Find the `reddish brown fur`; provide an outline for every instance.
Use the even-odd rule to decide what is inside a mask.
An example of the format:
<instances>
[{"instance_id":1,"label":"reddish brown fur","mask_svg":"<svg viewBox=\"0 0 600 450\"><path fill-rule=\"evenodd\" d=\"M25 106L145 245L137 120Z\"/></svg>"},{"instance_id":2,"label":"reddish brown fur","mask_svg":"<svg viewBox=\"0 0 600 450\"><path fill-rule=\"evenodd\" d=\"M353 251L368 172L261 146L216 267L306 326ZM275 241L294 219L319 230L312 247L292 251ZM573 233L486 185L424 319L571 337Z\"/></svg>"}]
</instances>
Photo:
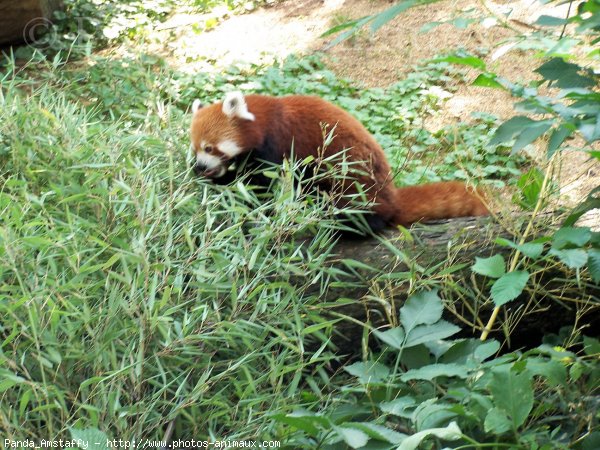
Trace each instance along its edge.
<instances>
[{"instance_id":1,"label":"reddish brown fur","mask_svg":"<svg viewBox=\"0 0 600 450\"><path fill-rule=\"evenodd\" d=\"M198 110L193 119L191 131L192 141L197 151L201 139L214 146L222 139L233 139L245 152L252 151L275 150L279 159L290 156L292 145L297 158L302 159L310 155L317 157L328 157L348 148L345 159L352 161L364 161L365 175L356 175L355 179L363 186L373 204L372 210L391 225L409 225L417 221L466 216L487 215L488 211L481 199L481 194L468 188L461 182L446 182L399 188L393 186L391 171L383 150L360 122L342 109L317 97L302 96L276 97L257 95L245 96L249 112L255 115L255 121L224 116L221 102ZM322 124L328 124L330 128L335 126L334 139L323 151L323 137Z\"/></svg>"}]
</instances>

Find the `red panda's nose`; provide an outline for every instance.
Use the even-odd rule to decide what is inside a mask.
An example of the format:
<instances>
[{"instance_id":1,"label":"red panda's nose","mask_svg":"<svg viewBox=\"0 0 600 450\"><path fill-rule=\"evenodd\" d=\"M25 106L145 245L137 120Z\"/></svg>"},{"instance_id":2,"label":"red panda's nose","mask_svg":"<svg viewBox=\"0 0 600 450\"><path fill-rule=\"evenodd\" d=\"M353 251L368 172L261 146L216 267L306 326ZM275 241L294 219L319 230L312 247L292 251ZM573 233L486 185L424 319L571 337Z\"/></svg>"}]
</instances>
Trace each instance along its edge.
<instances>
[{"instance_id":1,"label":"red panda's nose","mask_svg":"<svg viewBox=\"0 0 600 450\"><path fill-rule=\"evenodd\" d=\"M206 173L208 167L205 165L201 163L195 163L192 168L195 174L199 176L204 174L205 173Z\"/></svg>"}]
</instances>

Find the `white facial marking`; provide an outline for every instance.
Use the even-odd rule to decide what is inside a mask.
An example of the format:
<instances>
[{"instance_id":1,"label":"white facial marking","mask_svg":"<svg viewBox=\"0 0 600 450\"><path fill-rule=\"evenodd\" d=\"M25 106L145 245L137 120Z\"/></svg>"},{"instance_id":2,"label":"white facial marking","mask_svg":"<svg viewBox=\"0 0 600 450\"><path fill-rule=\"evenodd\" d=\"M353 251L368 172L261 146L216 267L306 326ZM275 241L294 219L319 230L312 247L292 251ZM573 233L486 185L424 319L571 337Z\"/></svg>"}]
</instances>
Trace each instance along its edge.
<instances>
[{"instance_id":1,"label":"white facial marking","mask_svg":"<svg viewBox=\"0 0 600 450\"><path fill-rule=\"evenodd\" d=\"M236 142L232 140L224 140L218 144L218 148L220 152L227 156L228 158L232 158L236 156L242 152L242 148L238 146Z\"/></svg>"},{"instance_id":2,"label":"white facial marking","mask_svg":"<svg viewBox=\"0 0 600 450\"><path fill-rule=\"evenodd\" d=\"M207 171L214 169L222 165L221 160L216 156L203 152L198 152L196 155L196 162L202 165L206 166Z\"/></svg>"},{"instance_id":3,"label":"white facial marking","mask_svg":"<svg viewBox=\"0 0 600 450\"><path fill-rule=\"evenodd\" d=\"M192 107L192 112L193 114L197 112L202 106L201 102L199 99L195 99L193 102Z\"/></svg>"},{"instance_id":4,"label":"white facial marking","mask_svg":"<svg viewBox=\"0 0 600 450\"><path fill-rule=\"evenodd\" d=\"M225 115L229 117L236 117L247 120L254 121L255 119L254 114L250 113L247 106L245 99L242 93L238 91L227 93L223 102L222 110Z\"/></svg>"}]
</instances>

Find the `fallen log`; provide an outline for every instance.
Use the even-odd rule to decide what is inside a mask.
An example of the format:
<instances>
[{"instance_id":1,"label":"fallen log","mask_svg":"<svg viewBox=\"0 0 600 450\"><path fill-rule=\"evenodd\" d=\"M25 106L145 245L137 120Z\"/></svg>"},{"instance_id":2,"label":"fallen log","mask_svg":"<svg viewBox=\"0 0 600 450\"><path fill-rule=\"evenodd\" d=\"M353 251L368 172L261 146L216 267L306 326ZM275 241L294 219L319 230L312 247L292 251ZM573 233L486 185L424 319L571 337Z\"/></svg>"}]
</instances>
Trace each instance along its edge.
<instances>
[{"instance_id":1,"label":"fallen log","mask_svg":"<svg viewBox=\"0 0 600 450\"><path fill-rule=\"evenodd\" d=\"M473 273L471 267L477 257L486 257L500 252L508 261L512 248L495 243L496 237L513 240L529 219L525 216L513 218L510 229L491 218L463 218L416 225L408 232L389 230L380 237L362 240L341 240L336 247L337 257L330 263L349 274L339 283L333 283L325 296L323 306L332 316L346 318L336 326L337 339L335 343L343 349L355 352L360 348L365 323L374 328L384 329L397 324L399 308L416 287L440 286L440 294L446 303L446 318L463 328L463 336L479 337L495 304L489 299L490 279ZM596 335L600 329L600 286L581 278L579 282L575 280L574 272L560 264L553 264L546 262L538 262L544 270L529 270L532 274L527 287L520 297L504 306L490 336L503 342L511 349L538 345L545 334L556 333L564 326L577 323L577 327L588 326L583 332L588 335ZM553 215L544 215L536 220L532 237L542 235L557 227Z\"/></svg>"},{"instance_id":2,"label":"fallen log","mask_svg":"<svg viewBox=\"0 0 600 450\"><path fill-rule=\"evenodd\" d=\"M53 12L62 6L60 0L23 0L19 1L9 0L0 0L0 44L23 42L32 43L40 33L48 31Z\"/></svg>"}]
</instances>

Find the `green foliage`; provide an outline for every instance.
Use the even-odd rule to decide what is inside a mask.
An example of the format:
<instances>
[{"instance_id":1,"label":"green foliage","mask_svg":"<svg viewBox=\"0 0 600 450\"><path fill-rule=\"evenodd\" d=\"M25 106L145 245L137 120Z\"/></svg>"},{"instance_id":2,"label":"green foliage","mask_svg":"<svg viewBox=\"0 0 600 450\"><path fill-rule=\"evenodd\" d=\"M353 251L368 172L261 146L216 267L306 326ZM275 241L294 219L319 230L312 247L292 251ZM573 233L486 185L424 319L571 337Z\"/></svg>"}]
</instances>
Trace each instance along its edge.
<instances>
[{"instance_id":1,"label":"green foliage","mask_svg":"<svg viewBox=\"0 0 600 450\"><path fill-rule=\"evenodd\" d=\"M51 57L59 52L71 55L89 55L91 51L112 42L116 42L125 38L142 34L165 19L177 3L173 0L152 0L148 1L134 0L119 1L115 0L101 1L79 0L63 0L64 10L56 11L52 20L53 24L46 34L36 39L32 46L24 46L17 49L17 56L23 58L30 58L36 49L38 57Z\"/></svg>"},{"instance_id":2,"label":"green foliage","mask_svg":"<svg viewBox=\"0 0 600 450\"><path fill-rule=\"evenodd\" d=\"M501 366L491 373L492 377L488 387L495 405L486 418L492 413L494 417L494 422L503 424L510 420L512 430L515 431L524 424L530 413L533 407L534 397L533 395L532 374L525 371L519 373L513 368L506 366ZM507 430L499 432L500 434Z\"/></svg>"},{"instance_id":3,"label":"green foliage","mask_svg":"<svg viewBox=\"0 0 600 450\"><path fill-rule=\"evenodd\" d=\"M441 377L470 380L462 367L454 363L423 362L424 356L402 355L405 331L401 328L373 334L398 353L394 368L403 362L407 371L400 376L390 370L389 385L396 381L435 381L436 393L440 391L453 399L471 398L471 402L462 401L459 405L443 404L445 425L457 415L464 420L457 420L464 439L469 443L458 448L479 447L484 443L493 447L528 448L595 448L600 441L596 416L591 434L579 436L576 428L566 432L565 424L559 424L554 428L537 424L536 419L550 424L557 413L552 399L562 395L562 387L577 395L580 364L543 346L517 357L510 355L483 364L476 382L459 386ZM484 61L477 57L460 53L436 59L436 62L470 66L482 72L472 84L479 86L504 89L523 100L516 105L524 114L510 119L498 127L488 144L509 144L515 154L542 136L548 136L547 153L550 158L577 132L590 144L600 141L597 86L599 77L581 64L565 61L569 48L589 37L563 38L558 43L551 41L546 55L549 59L535 71L549 84L561 90L556 97L540 95L536 85L525 87L513 83L488 70ZM600 280L600 266L597 234L586 228L572 228L577 219L586 212L599 206L596 187L583 203L572 212L565 222L565 226L549 237L532 242L497 240L499 244L511 247L514 251L509 268L500 254L486 258L477 258L472 268L474 272L491 278L489 294L499 312L499 307L519 297L531 281L532 275L557 261L576 273L577 283L586 283L579 277L587 264L589 279L596 283ZM392 394L398 397L397 407L386 396L382 412L396 415L412 422L396 424L397 429L420 431L418 418L429 405L436 405L438 397L431 395L416 399L409 395L416 385L405 386L397 383ZM545 203L552 179L534 167L519 179L514 201L524 208L537 212ZM600 11L597 1L592 0L580 3L576 15L565 20L541 16L539 25L553 26L577 23L577 33L589 32L593 43L599 43ZM353 399L357 403L363 402L373 408L381 397L374 386L370 386L364 398ZM450 345L427 346L431 355L438 358ZM592 381L598 368L596 360L590 367L589 389L594 389L598 381ZM343 39L372 18L351 24L355 27L337 38ZM397 442L381 440L385 443L372 448L397 448ZM367 408L355 406L356 414L368 419ZM470 425L476 424L475 435L464 430L465 420ZM385 416L379 420L393 428L394 421ZM597 60L600 53L594 50L585 56ZM382 365L385 361L385 355L374 358ZM588 149L590 156L598 158L598 152ZM531 45L529 36L523 38L524 45ZM411 368L413 361L419 361L419 368ZM433 417L440 410L439 406L430 413ZM551 242L551 248L545 251L545 242ZM397 6L408 6L408 2L399 2ZM439 23L432 23L428 28L433 29ZM391 394L388 386L384 395ZM596 301L591 307L599 308Z\"/></svg>"},{"instance_id":4,"label":"green foliage","mask_svg":"<svg viewBox=\"0 0 600 450\"><path fill-rule=\"evenodd\" d=\"M494 282L491 288L490 295L496 306L500 306L508 302L517 298L523 291L531 274L526 271L512 271L514 272L509 272L503 275Z\"/></svg>"},{"instance_id":5,"label":"green foliage","mask_svg":"<svg viewBox=\"0 0 600 450\"><path fill-rule=\"evenodd\" d=\"M222 7L231 12L244 12L268 1L266 0L197 0L182 2L170 0L63 0L64 9L56 11L52 20L52 25L44 36L37 37L32 46L24 46L17 49L15 54L20 58L28 59L34 56L44 58L50 58L62 51L62 58L77 56L89 56L93 50L128 39L142 39L150 36L150 32L167 19L178 7L180 11L192 13L206 13L216 7Z\"/></svg>"},{"instance_id":6,"label":"green foliage","mask_svg":"<svg viewBox=\"0 0 600 450\"><path fill-rule=\"evenodd\" d=\"M71 428L70 431L71 437L74 441L82 443L81 448L86 444L82 444L87 442L87 449L94 450L109 450L110 447L106 444L110 440L105 433L97 429L93 428L83 429L79 429Z\"/></svg>"},{"instance_id":7,"label":"green foliage","mask_svg":"<svg viewBox=\"0 0 600 450\"><path fill-rule=\"evenodd\" d=\"M562 32L558 43L546 53L547 60L535 70L543 80L526 87L511 82L488 70L484 61L474 56L459 54L437 59L437 61L470 66L483 71L473 84L481 86L505 89L522 100L515 105L521 111L527 114L512 117L498 127L489 143L495 144L512 143L512 153L516 153L542 136L547 136L547 154L549 158L566 146L566 141L576 133L585 139L590 156L598 158L597 153L590 149L593 143L600 141L600 117L598 113L599 97L596 88L600 80L597 74L579 62L566 62L571 55L558 51L567 38L562 38ZM588 244L591 236L589 228L570 228L583 214L599 206L598 186L568 217L563 228L557 231L552 238L552 248L542 257L543 248L538 242L534 248L524 248L525 244L509 243L514 249L535 260L547 261L555 258L570 269L575 270L576 278L580 283L580 271L587 266L591 280L597 284L599 277L596 256L598 245L595 241ZM580 3L574 16L564 19L541 16L539 24L545 26L562 26L572 23L579 24L572 44L586 44L590 39L597 44L599 38L600 8L595 0ZM518 191L512 199L523 208L536 212L545 205L549 189L546 183L552 185L552 180L538 168L533 168L519 178L517 183ZM515 299L523 292L531 275L525 269L502 274L492 285L490 295L497 307ZM499 274L500 268L491 266L499 259L488 258L485 262L478 259L472 269L482 275ZM551 96L539 94L538 87L545 85L559 89L558 93ZM597 61L600 55L596 50L582 57Z\"/></svg>"},{"instance_id":8,"label":"green foliage","mask_svg":"<svg viewBox=\"0 0 600 450\"><path fill-rule=\"evenodd\" d=\"M523 99L515 105L522 111L531 114L546 115L546 119L538 120L525 116L516 116L503 123L497 130L491 142L497 144L504 142L512 142L512 151L516 152L535 141L543 135L548 135L547 154L551 157L574 132L579 132L589 145L600 140L600 135L597 131L597 106L600 97L592 88L598 84L598 77L590 71L572 63L565 63L561 58L554 58L545 63L536 70L549 83L555 82L561 93L555 97L549 97L539 94L537 87L525 87L512 83L508 80L486 71L484 61L473 56L469 59L448 57L437 60L476 67L485 72L473 83L480 86L497 87L509 90L513 95Z\"/></svg>"},{"instance_id":9,"label":"green foliage","mask_svg":"<svg viewBox=\"0 0 600 450\"><path fill-rule=\"evenodd\" d=\"M518 259L521 270L507 271L504 257L500 253L487 258L476 257L471 269L476 273L493 279L490 290L490 296L496 306L500 306L517 298L521 295L529 283L532 273L544 270L545 266L554 264L556 260L573 271L577 281L581 283L581 271L587 268L587 274L591 282L598 284L600 280L600 266L598 258L600 250L600 233L591 231L588 227L572 227L564 226L548 237L538 237L535 241L518 243L505 239L496 239L497 244L514 249L513 258L523 255ZM589 306L596 309L600 306L597 302L592 301ZM545 249L545 243L551 244L550 248Z\"/></svg>"},{"instance_id":10,"label":"green foliage","mask_svg":"<svg viewBox=\"0 0 600 450\"><path fill-rule=\"evenodd\" d=\"M93 105L88 109L70 99L74 92L61 92L48 83L40 84L31 95L21 90L20 79L7 77L0 98L0 331L2 338L0 364L2 424L7 437L58 436L68 425L75 429L98 428L111 437L162 437L164 423L178 416L178 433L199 438L213 436L253 436L259 428L268 436L274 436L264 411L296 394L303 383L320 384L324 367L334 358L335 348L329 340L336 319L324 318L313 306L340 272L326 270L324 262L334 241L331 215L324 199L305 197L284 175L267 202L240 184L221 189L190 176L186 150L189 144L183 112L166 104L160 115L137 104L124 119L112 121L109 113L112 106ZM321 348L307 357L305 346Z\"/></svg>"},{"instance_id":11,"label":"green foliage","mask_svg":"<svg viewBox=\"0 0 600 450\"><path fill-rule=\"evenodd\" d=\"M512 151L516 152L546 134L550 134L547 150L549 157L577 130L590 144L600 140L600 117L597 113L600 96L593 88L598 85L598 76L590 69L580 64L564 61L570 55L559 52L570 38L569 47L586 41L590 35L593 43L599 42L598 31L600 31L600 8L595 0L587 0L578 5L576 14L566 19L547 16L540 16L538 25L553 27L571 24L578 24L576 39L562 36L545 55L550 58L535 70L544 78L543 83L547 82L562 90L559 96L551 97L540 95L535 87L525 87L515 84L487 70L485 62L476 56L459 54L436 59L435 61L470 66L484 72L475 80L474 85L506 89L514 95L523 99L517 106L523 111L536 114L545 114L548 118L536 120L526 116L516 116L503 123L497 130L491 144L513 141ZM429 2L401 1L381 13L341 25L325 33L325 36L350 27L333 41L334 45L349 37L359 29L370 22L373 32L401 13L412 7ZM585 56L597 60L600 56L598 50L593 50ZM456 24L462 28L470 19L463 19ZM430 30L440 23L433 22L425 29ZM523 40L531 40L531 36L523 36Z\"/></svg>"},{"instance_id":12,"label":"green foliage","mask_svg":"<svg viewBox=\"0 0 600 450\"><path fill-rule=\"evenodd\" d=\"M254 92L275 95L300 94L318 95L337 104L352 113L368 128L385 150L395 171L395 182L400 185L447 180L478 180L500 187L514 182L526 160L523 156L511 157L506 146L502 144L490 144L496 125L496 117L482 114L475 117L475 123L447 126L436 132L431 132L423 127L423 118L439 109L439 86L451 85L461 75L445 63L428 64L416 69L405 78L386 88L363 89L339 79L325 67L319 57L301 59L290 57L284 63L270 67L232 68L224 74L211 75L200 73L192 75L172 71L160 59L142 54L138 59L117 60L97 58L83 71L79 68L56 71L45 75L46 81L67 93L71 99L88 105L103 116L115 120L121 118L125 126L136 127L139 122L149 121L149 114L155 114L156 105L175 104L182 109L188 109L195 97L207 104L222 99L224 93L240 86Z\"/></svg>"},{"instance_id":13,"label":"green foliage","mask_svg":"<svg viewBox=\"0 0 600 450\"><path fill-rule=\"evenodd\" d=\"M524 157L510 157L510 144L493 141L497 119L480 114L473 125L461 124L430 133L423 125L423 117L437 110L440 100L439 88L448 89L461 74L443 61L426 64L387 89L362 89L334 76L318 58L293 58L273 67L234 68L220 75L178 73L153 56L116 60L93 56L85 65L64 67L60 54L52 61L19 69L8 59L0 93L0 422L9 437L61 436L69 431L73 438L163 437L165 424L175 421L177 436L282 439L291 448L408 448L454 445L476 447L481 443L518 448L564 448L579 439L590 448L597 436L597 418L590 414L598 379L597 340L585 337L582 355L548 346L495 358L499 343L452 338L460 329L442 319L443 305L436 291L417 291L400 311L399 326L372 332L382 350L335 371L343 363L331 339L341 318L326 313L345 299L323 305L322 299L330 286L343 283L343 271L325 266L335 240L330 201L296 190L290 165L270 174L277 182L267 199L240 183L224 188L190 177L188 166L187 109L195 97L211 103L233 88L277 95L304 93L317 94L346 108L367 126L388 153L399 184L475 177L496 185L517 180ZM489 291L498 305L522 293L537 268L557 258L578 274L587 270L595 283L600 281L600 250L598 234L570 229L544 242L504 243L530 259L507 272L504 259L480 260L472 270L492 278ZM113 39L143 37L145 27L164 19L173 2L158 0L153 11L142 9L142 2L72 2L58 29L65 37L54 50L88 51ZM564 123L553 128L556 149L580 125ZM527 141L533 133L510 130L510 137ZM479 82L503 86L502 81L489 73ZM438 270L415 266L414 272L424 277ZM81 16L86 34L75 35L81 28L72 18ZM386 18L369 20L379 28ZM538 198L534 190L526 195L530 202ZM462 57L471 66L479 61Z\"/></svg>"},{"instance_id":14,"label":"green foliage","mask_svg":"<svg viewBox=\"0 0 600 450\"><path fill-rule=\"evenodd\" d=\"M569 400L588 395L598 387L598 363L593 352L599 347L596 339L586 338L586 353L580 356L571 352L546 345L523 353L514 353L491 359L500 347L496 341L482 342L471 339L447 339L458 332L458 327L443 336L425 333L418 346L411 348L411 334L420 327L435 328L445 323L441 318L443 304L436 291L422 291L411 296L400 312L399 322L403 325L383 331L373 330L373 335L383 346L381 352L344 368L351 376L346 386L317 411L298 410L288 407L273 416L275 420L295 430L288 438L289 448L366 448L389 449L437 448L445 444L458 448L530 448L565 449L580 438L591 441L594 434L587 436L578 426L587 422L586 412L580 411L566 420L562 415L570 410ZM545 426L535 425L542 419Z\"/></svg>"},{"instance_id":15,"label":"green foliage","mask_svg":"<svg viewBox=\"0 0 600 450\"><path fill-rule=\"evenodd\" d=\"M552 237L552 246L548 253L557 258L564 264L570 268L579 270L587 265L590 276L595 283L599 283L600 279L600 271L598 265L597 255L600 250L600 233L591 231L588 227L578 227L576 228L564 226L557 231Z\"/></svg>"},{"instance_id":16,"label":"green foliage","mask_svg":"<svg viewBox=\"0 0 600 450\"><path fill-rule=\"evenodd\" d=\"M505 274L505 263L504 259L502 255L495 255L488 258L482 258L476 257L476 263L472 266L472 270L478 274L494 278L499 278Z\"/></svg>"},{"instance_id":17,"label":"green foliage","mask_svg":"<svg viewBox=\"0 0 600 450\"><path fill-rule=\"evenodd\" d=\"M518 191L513 196L513 202L525 210L533 211L538 203L538 201L543 202L542 194L542 189L544 178L544 174L538 167L533 167L521 176L517 182Z\"/></svg>"},{"instance_id":18,"label":"green foliage","mask_svg":"<svg viewBox=\"0 0 600 450\"><path fill-rule=\"evenodd\" d=\"M563 226L570 226L574 225L579 218L585 213L594 209L600 209L600 198L597 196L600 192L600 185L590 192L585 200L581 202L578 206L573 209L569 215L564 221Z\"/></svg>"},{"instance_id":19,"label":"green foliage","mask_svg":"<svg viewBox=\"0 0 600 450\"><path fill-rule=\"evenodd\" d=\"M212 436L277 438L287 434L267 413L291 405L311 407L326 393L331 380L326 369L339 358L330 338L339 319L323 315L322 294L343 275L338 269L323 269L335 239L330 202L295 189L290 167L272 175L278 180L271 195L259 197L242 183L224 188L196 179L189 174L187 109L196 96L207 102L218 100L235 86L273 94L316 93L345 107L369 127L397 165L413 155L397 176L400 183L426 178L454 178L457 160L475 169L481 158L508 158L503 147L486 148L496 122L484 116L477 130L455 127L450 138L422 130L422 115L436 110L439 99L429 87L451 82L458 74L445 64L426 65L388 89L363 90L335 77L317 58L291 59L276 67L233 68L222 75L188 75L174 71L153 56L118 60L93 57L84 65L64 65L60 58L18 69L10 60L3 75L0 104L0 329L3 339L0 361L3 421L11 436L59 435L68 425L73 430L99 430L111 439L123 436L162 437L164 424L176 418L177 434L199 438ZM399 341L409 351L420 348L432 335L442 339L457 331L455 326L435 320L415 323ZM370 437L382 432L374 425L339 429L348 441L356 438L355 428ZM362 367L365 377L382 377L381 366ZM512 173L508 170L488 173L487 179L500 182ZM443 148L450 159L440 164L437 152Z\"/></svg>"},{"instance_id":20,"label":"green foliage","mask_svg":"<svg viewBox=\"0 0 600 450\"><path fill-rule=\"evenodd\" d=\"M436 2L437 0L401 0L394 5L379 13L371 15L355 20L349 21L331 28L321 35L321 37L326 37L337 33L341 33L329 44L330 48L348 39L355 34L362 28L368 25L372 34L398 15L415 6Z\"/></svg>"}]
</instances>

